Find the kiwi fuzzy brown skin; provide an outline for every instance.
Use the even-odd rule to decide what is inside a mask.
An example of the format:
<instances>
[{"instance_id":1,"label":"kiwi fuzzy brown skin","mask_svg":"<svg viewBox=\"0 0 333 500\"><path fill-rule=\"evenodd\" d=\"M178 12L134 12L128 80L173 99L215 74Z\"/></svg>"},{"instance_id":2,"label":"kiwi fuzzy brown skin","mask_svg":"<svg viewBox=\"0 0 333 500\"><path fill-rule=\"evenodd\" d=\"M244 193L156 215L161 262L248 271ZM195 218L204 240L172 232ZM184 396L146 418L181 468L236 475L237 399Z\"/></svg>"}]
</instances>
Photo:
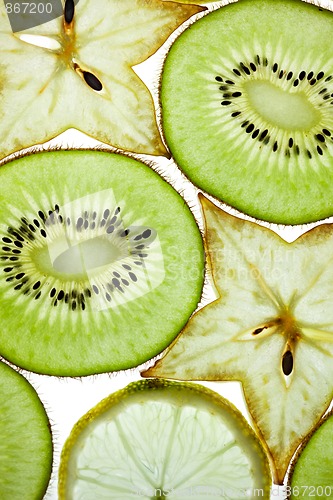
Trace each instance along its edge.
<instances>
[{"instance_id":1,"label":"kiwi fuzzy brown skin","mask_svg":"<svg viewBox=\"0 0 333 500\"><path fill-rule=\"evenodd\" d=\"M197 187L208 193L212 198L256 219L282 225L295 225L316 222L332 215L332 209L329 203L320 208L309 203L304 205L303 210L298 214L294 214L292 201L289 199L288 203L279 202L279 214L270 209L271 200L268 195L263 203L264 208L257 204L250 209L245 203L237 201L233 202L229 195L224 194L216 193L219 189L208 188L208 180L203 181L198 174L194 175L194 171L199 170L200 164L195 165L195 157L187 159L180 147L177 149L168 137L169 132L164 124L166 112L162 97L164 72L172 46L165 55L159 79L159 103L161 110L160 124L164 141L167 145L184 176ZM233 106L226 106L243 98L236 84L238 79L254 74L260 67L262 72L265 66L272 67L272 73L278 75L284 85L291 83L293 90L307 81L313 91L317 84L322 86L318 90L319 106L330 104L333 96L333 72L324 75L324 71L300 71L300 78L291 71L287 71L288 64L282 71L273 59L268 61L261 55L253 56L255 60L245 60L241 62L239 68L235 65L233 75L235 79L226 81L219 74L217 68L219 63L215 63L213 72L216 84L221 90L221 97L218 103L222 109ZM293 133L284 137L281 143L272 140L265 126L261 129L249 120L241 121L241 113L233 108L232 116L236 124L241 125L241 130L245 137L252 137L253 143L259 142L266 149L271 148L273 156L282 155L282 149L286 158L296 158L300 155L306 157L305 162L310 161L310 168L316 164L315 154L320 162L326 156L326 168L333 135L333 129L327 128L322 124L321 128L314 130L312 145L308 150L306 140L302 147L298 145ZM332 5L324 1L300 0L289 0L291 6L304 3L309 5L305 7L318 7L318 11L327 12L333 10ZM198 22L216 10L223 10L234 5L227 4L241 4L243 0L237 2L224 2L218 6L210 6L208 11L203 13ZM177 34L176 43L182 35L191 30L197 21L188 25ZM292 185L297 183L297 173L291 181ZM332 97L328 87L324 88L324 80L327 87L331 85ZM316 184L316 175L313 176L312 184ZM171 119L167 124L170 130L172 125ZM282 183L282 178L278 177L276 183ZM218 175L215 179L216 186L219 182ZM194 170L189 174L191 163ZM255 4L255 0L249 2L245 2ZM212 132L216 135L216 127ZM327 178L323 182L329 183ZM188 83L185 80L183 87ZM173 65L177 63L172 59ZM255 200L256 194L252 195ZM195 146L191 149L195 151ZM249 199L252 194L248 194ZM208 105L212 104L209 100ZM175 134L172 139L176 138Z\"/></svg>"},{"instance_id":2,"label":"kiwi fuzzy brown skin","mask_svg":"<svg viewBox=\"0 0 333 500\"><path fill-rule=\"evenodd\" d=\"M48 373L60 376L79 376L88 375L94 373L100 373L108 371L116 371L120 369L134 368L133 367L134 365L132 360L129 364L127 360L124 365L116 367L116 366L112 367L112 364L108 367L104 359L103 365L105 366L98 366L92 370L83 367L84 362L79 369L77 366L76 371L71 371L71 369L69 369L69 365L68 364L68 369L58 369L54 370L54 368L46 368L47 364L47 362L42 369L40 366L38 368L37 365L33 366L32 365L28 363L24 364L24 362L22 365L22 360L20 360L20 356L18 356L17 359L15 355L14 357L6 350L9 346L2 348L0 354L5 358L3 359L7 359L11 362L21 367L37 373ZM19 293L21 293L22 292L19 290L19 286L21 288L24 293L26 286L23 282L27 278L23 277L22 276L22 281L21 278L21 271L17 270L16 271L17 265L18 264L14 263L13 263L15 270L12 269L13 266L8 267L6 262L8 262L8 260L10 253L10 247L12 246L14 250L13 244L13 240L10 236L10 233L9 235L4 237L5 238L3 241L3 245L6 245L3 249L5 253L6 257L5 266L7 266L7 267L4 268L5 274L5 278L7 275L7 281L13 280L15 278L12 278L11 274L14 273L14 277L18 280L20 279L23 283L16 281L14 281L15 286ZM137 360L139 361L134 364L136 365L140 364L146 361L156 355L164 349L166 347L162 346L157 351L156 346L154 347L153 343L154 341L152 337L150 339L149 346L146 341L144 341L145 349L149 349L150 354L148 355L150 356L145 358L147 359L139 359ZM40 281L36 280L34 287L32 298L39 299L40 297L39 289L40 285ZM14 230L13 234L15 238L16 233L19 236L18 239L23 238L27 235L28 237L32 237L34 233L32 233L28 235L27 232L28 229L23 227L22 232L24 229L24 234ZM65 294L66 292L62 293L61 290L59 293L59 305L62 311L64 310L65 305L63 302L66 298ZM195 308L200 300L200 298L202 293L203 285L203 275L200 278L200 292L198 288L198 293L197 298L195 302ZM75 305L75 307L73 311L77 308L81 308L84 313L86 308L84 302L78 302L76 298L75 300L75 304L71 302L70 303L69 305ZM183 204L181 202L179 198L178 204L180 201L180 208L182 204L183 205L183 207L179 209L185 214L189 209L185 201L183 201ZM87 150L83 149L72 150L74 149L70 150L67 150L68 153L72 152L76 154L76 153L80 154L85 152ZM190 271L190 262L186 263L185 264L186 268L187 266L188 272L191 272L191 279L198 279L193 275L193 271ZM23 157L28 156L26 155L22 153L20 153L10 160L12 161L11 162ZM122 154L124 155L117 155L117 156L126 158L130 159L134 159L132 155L130 154L126 154L128 155ZM41 230L40 227L42 223L42 220L38 221L36 217L36 223L38 228L37 232ZM174 333L178 333L179 329L181 329L184 325L188 319L184 318L184 323L180 325L180 328L177 327L177 331ZM202 246L202 241L200 236L200 232L197 226L196 225L196 230L197 234L200 238L201 244L200 242L201 248ZM50 290L50 296L53 302L54 298L53 290L54 289ZM168 280L167 280L163 282L163 286L170 286L171 282L170 280L169 285L167 285L167 284ZM95 152L97 153L101 153L101 154L106 152L105 150L97 149L99 150ZM186 297L187 293L185 295L184 293L185 302L188 302L188 300L193 300L188 297ZM24 225L28 224L28 228L32 224L29 225L29 221L24 220ZM51 158L47 155L50 153L45 154L44 152L44 158ZM62 150L61 153L62 155L66 154L66 151ZM202 252L202 261L202 265L204 264L203 253ZM28 157L34 154L33 152L29 152ZM134 307L141 307L140 305L142 301L140 299L139 305ZM145 337L146 333L147 332L143 331L143 338ZM199 257L199 255L198 254L195 258L196 262ZM174 314L173 321L176 321L176 317ZM194 292L194 290L193 289L190 295L192 296ZM44 296L48 294L48 293L47 289L44 295ZM171 271L167 271L168 273L173 271L171 267L170 270ZM73 349L73 346L67 346L71 349ZM115 358L114 361L116 361L117 356L115 354ZM106 161L106 154L103 161ZM119 191L117 195L117 196L119 200ZM50 361L50 366L52 365L53 367L53 364ZM4 168L4 166L0 168L0 174L1 172L1 168ZM46 328L46 331L49 331L49 328ZM91 154L90 150L87 154ZM146 162L143 162L141 159L141 164ZM57 207L55 207L55 211L57 211ZM158 212L153 216L157 216ZM113 156L115 159L115 156L113 152ZM17 259L17 257L15 257L15 262ZM171 278L171 276L169 273L169 278ZM57 147L56 149L55 147L56 151L58 151ZM111 152L107 150L109 154ZM150 168L152 164L150 162L150 164ZM146 164L147 168L148 167L149 165ZM153 209L157 211L157 208ZM19 244L20 242L21 241L16 242ZM167 257L167 260L169 260L169 257ZM97 289L95 293L98 293ZM89 303L90 299L89 301L87 297L87 300ZM119 326L117 326L117 329L119 329ZM149 169L147 169L147 174L148 172ZM37 230L35 229L31 228L33 229L31 230ZM201 251L203 252L203 247ZM60 298L61 292L62 296ZM56 303L52 305L57 305ZM80 340L78 339L78 337L76 341ZM203 269L202 268L202 272L203 274ZM132 276L129 273L130 277ZM37 288L35 288L35 285L36 285ZM194 220L193 218L193 222L194 224ZM11 242L9 241L11 238ZM13 258L10 260L14 260ZM122 339L123 343L124 339ZM85 360L85 364L87 363ZM143 167L143 165L140 166ZM150 173L149 176L151 175ZM119 185L118 188L119 190ZM12 228L11 231L12 233ZM23 242L22 245L24 244ZM196 274L197 276L197 271ZM199 274L198 277L199 279ZM117 322L118 324L118 319ZM134 347L133 345L132 348ZM107 354L106 352L105 355Z\"/></svg>"}]
</instances>

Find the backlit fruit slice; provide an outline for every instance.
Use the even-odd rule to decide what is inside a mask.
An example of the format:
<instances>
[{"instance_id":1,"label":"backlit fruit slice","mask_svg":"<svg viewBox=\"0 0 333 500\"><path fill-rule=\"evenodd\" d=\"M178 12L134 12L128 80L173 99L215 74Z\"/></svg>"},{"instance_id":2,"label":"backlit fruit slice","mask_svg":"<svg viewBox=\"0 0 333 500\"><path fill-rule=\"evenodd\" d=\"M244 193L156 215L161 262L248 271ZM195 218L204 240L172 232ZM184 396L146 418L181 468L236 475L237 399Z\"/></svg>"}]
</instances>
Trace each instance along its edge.
<instances>
[{"instance_id":1,"label":"backlit fruit slice","mask_svg":"<svg viewBox=\"0 0 333 500\"><path fill-rule=\"evenodd\" d=\"M193 182L208 193L249 215L275 223L296 224L319 220L332 215L333 181L333 37L333 13L300 0L239 0L210 13L194 23L180 35L169 51L162 74L161 95L163 129L167 144L180 167Z\"/></svg>"},{"instance_id":2,"label":"backlit fruit slice","mask_svg":"<svg viewBox=\"0 0 333 500\"><path fill-rule=\"evenodd\" d=\"M0 500L35 500L43 498L50 478L52 465L52 440L49 423L45 410L35 391L25 378L4 363L0 362Z\"/></svg>"},{"instance_id":3,"label":"backlit fruit slice","mask_svg":"<svg viewBox=\"0 0 333 500\"><path fill-rule=\"evenodd\" d=\"M282 484L290 461L297 448L320 419L332 400L333 390L333 257L333 224L320 225L304 234L292 243L287 243L271 230L227 214L202 196L201 200L206 224L205 243L218 298L195 313L161 360L144 375L181 380L241 380L249 410L269 448L276 467L274 477L276 484Z\"/></svg>"},{"instance_id":4,"label":"backlit fruit slice","mask_svg":"<svg viewBox=\"0 0 333 500\"><path fill-rule=\"evenodd\" d=\"M199 302L203 283L204 261L202 238L193 216L183 199L175 190L147 165L125 156L98 151L60 151L30 155L7 164L0 169L0 326L0 355L28 370L55 375L76 376L130 368L144 362L163 350L175 337Z\"/></svg>"},{"instance_id":5,"label":"backlit fruit slice","mask_svg":"<svg viewBox=\"0 0 333 500\"><path fill-rule=\"evenodd\" d=\"M288 498L294 499L297 498L317 498L333 499L333 454L332 450L333 444L333 415L332 410L323 420L319 425L309 436L294 460L292 466L289 483L287 488Z\"/></svg>"},{"instance_id":6,"label":"backlit fruit slice","mask_svg":"<svg viewBox=\"0 0 333 500\"><path fill-rule=\"evenodd\" d=\"M67 0L63 2L65 13L48 22L45 10L50 11L50 19L59 1L40 2L36 5L23 2L1 2L0 9L1 80L0 125L0 158L20 149L48 140L69 128L73 127L99 140L125 150L156 155L167 155L157 127L153 100L151 94L132 68L156 52L174 30L183 22L204 8L195 6L176 4L159 0L80 0L75 2ZM15 22L17 32L13 33L8 16Z\"/></svg>"},{"instance_id":7,"label":"backlit fruit slice","mask_svg":"<svg viewBox=\"0 0 333 500\"><path fill-rule=\"evenodd\" d=\"M258 439L238 410L217 394L198 385L152 380L135 382L107 398L81 418L75 426L62 451L59 475L59 495L61 500L70 500L101 498L147 499L164 498L184 499L195 498L254 498L256 492L262 498L269 499L270 475L267 459Z\"/></svg>"}]
</instances>

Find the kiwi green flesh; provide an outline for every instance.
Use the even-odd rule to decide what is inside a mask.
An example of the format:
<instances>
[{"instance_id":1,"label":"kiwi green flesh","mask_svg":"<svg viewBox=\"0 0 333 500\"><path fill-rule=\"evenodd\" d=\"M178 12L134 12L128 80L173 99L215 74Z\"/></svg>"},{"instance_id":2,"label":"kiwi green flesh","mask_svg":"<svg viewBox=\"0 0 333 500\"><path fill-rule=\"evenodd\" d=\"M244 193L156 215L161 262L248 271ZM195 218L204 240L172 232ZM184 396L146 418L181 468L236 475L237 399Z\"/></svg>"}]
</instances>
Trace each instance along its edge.
<instances>
[{"instance_id":1,"label":"kiwi green flesh","mask_svg":"<svg viewBox=\"0 0 333 500\"><path fill-rule=\"evenodd\" d=\"M43 406L33 388L24 377L15 371L5 363L0 362L0 496L2 500L42 499L45 492L50 478L52 465L52 438L48 419Z\"/></svg>"},{"instance_id":2,"label":"kiwi green flesh","mask_svg":"<svg viewBox=\"0 0 333 500\"><path fill-rule=\"evenodd\" d=\"M298 0L240 0L208 14L185 30L171 47L165 62L161 82L162 123L166 141L176 161L187 176L201 189L243 212L257 218L276 223L299 224L318 220L332 215L333 181L333 67L332 48L333 13Z\"/></svg>"},{"instance_id":3,"label":"kiwi green flesh","mask_svg":"<svg viewBox=\"0 0 333 500\"><path fill-rule=\"evenodd\" d=\"M216 498L225 497L236 498L247 497L250 491L259 490L262 498L269 498L270 476L267 458L258 439L239 411L223 398L199 385L166 381L147 380L133 383L102 401L75 425L63 449L59 473L59 496L61 500L82 498L81 494L88 498L135 498L139 496L146 499L165 498L169 495L175 498Z\"/></svg>"},{"instance_id":4,"label":"kiwi green flesh","mask_svg":"<svg viewBox=\"0 0 333 500\"><path fill-rule=\"evenodd\" d=\"M21 367L36 372L55 375L78 376L130 368L145 362L168 346L184 325L199 302L203 283L204 259L201 236L193 216L181 196L151 168L129 157L98 151L60 151L33 154L0 167L0 281L0 355Z\"/></svg>"},{"instance_id":5,"label":"kiwi green flesh","mask_svg":"<svg viewBox=\"0 0 333 500\"><path fill-rule=\"evenodd\" d=\"M333 417L331 411L312 432L299 452L296 456L292 466L291 479L289 478L289 498L294 498L302 496L306 497L323 498L333 498L333 457L332 453L333 433Z\"/></svg>"}]
</instances>

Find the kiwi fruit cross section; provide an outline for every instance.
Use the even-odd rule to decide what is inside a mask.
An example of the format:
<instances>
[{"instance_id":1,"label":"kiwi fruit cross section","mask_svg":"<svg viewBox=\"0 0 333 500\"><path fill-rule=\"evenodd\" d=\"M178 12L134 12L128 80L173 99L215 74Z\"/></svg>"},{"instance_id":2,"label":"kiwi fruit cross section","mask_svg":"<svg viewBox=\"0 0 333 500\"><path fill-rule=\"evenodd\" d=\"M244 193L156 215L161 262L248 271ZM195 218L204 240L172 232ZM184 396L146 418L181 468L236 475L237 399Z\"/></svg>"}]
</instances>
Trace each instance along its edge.
<instances>
[{"instance_id":1,"label":"kiwi fruit cross section","mask_svg":"<svg viewBox=\"0 0 333 500\"><path fill-rule=\"evenodd\" d=\"M333 181L333 69L332 47L333 13L300 0L240 0L210 13L186 29L173 44L167 56L161 79L161 97L163 129L166 141L179 166L194 183L205 191L248 215L274 223L299 224L318 220L332 215Z\"/></svg>"},{"instance_id":2,"label":"kiwi fruit cross section","mask_svg":"<svg viewBox=\"0 0 333 500\"><path fill-rule=\"evenodd\" d=\"M179 194L149 167L128 157L99 151L60 151L35 154L17 160L0 168L0 215L0 292L1 310L0 355L21 367L37 372L58 375L77 376L129 368L140 364L162 351L180 331L199 302L203 281L204 257L200 232L190 211ZM161 198L169 209L163 212L160 206Z\"/></svg>"},{"instance_id":3,"label":"kiwi fruit cross section","mask_svg":"<svg viewBox=\"0 0 333 500\"><path fill-rule=\"evenodd\" d=\"M5 363L0 361L0 500L38 500L43 498L51 475L53 448L49 421L44 408L34 389L26 379Z\"/></svg>"}]
</instances>

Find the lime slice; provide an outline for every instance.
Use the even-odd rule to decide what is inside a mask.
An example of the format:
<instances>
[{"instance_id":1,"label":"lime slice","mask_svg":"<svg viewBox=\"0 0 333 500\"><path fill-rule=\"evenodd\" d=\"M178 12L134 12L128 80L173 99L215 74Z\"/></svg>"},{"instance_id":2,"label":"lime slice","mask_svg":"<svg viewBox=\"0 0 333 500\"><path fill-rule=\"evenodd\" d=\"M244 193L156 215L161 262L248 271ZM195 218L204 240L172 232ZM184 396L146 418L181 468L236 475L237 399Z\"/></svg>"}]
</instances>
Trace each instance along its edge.
<instances>
[{"instance_id":1,"label":"lime slice","mask_svg":"<svg viewBox=\"0 0 333 500\"><path fill-rule=\"evenodd\" d=\"M59 474L59 499L144 499L167 498L180 499L233 498L254 497L269 498L270 476L267 458L259 441L239 411L217 394L199 385L151 379L134 383L105 399L78 421L63 448Z\"/></svg>"},{"instance_id":2,"label":"lime slice","mask_svg":"<svg viewBox=\"0 0 333 500\"><path fill-rule=\"evenodd\" d=\"M295 459L291 470L289 484L287 488L288 498L316 498L333 499L333 456L332 452L333 434L333 411L331 411L308 437Z\"/></svg>"},{"instance_id":3,"label":"lime slice","mask_svg":"<svg viewBox=\"0 0 333 500\"><path fill-rule=\"evenodd\" d=\"M52 441L48 419L43 406L35 391L25 378L6 364L0 362L0 500L37 500L42 498L46 490L50 478L52 463Z\"/></svg>"}]
</instances>

